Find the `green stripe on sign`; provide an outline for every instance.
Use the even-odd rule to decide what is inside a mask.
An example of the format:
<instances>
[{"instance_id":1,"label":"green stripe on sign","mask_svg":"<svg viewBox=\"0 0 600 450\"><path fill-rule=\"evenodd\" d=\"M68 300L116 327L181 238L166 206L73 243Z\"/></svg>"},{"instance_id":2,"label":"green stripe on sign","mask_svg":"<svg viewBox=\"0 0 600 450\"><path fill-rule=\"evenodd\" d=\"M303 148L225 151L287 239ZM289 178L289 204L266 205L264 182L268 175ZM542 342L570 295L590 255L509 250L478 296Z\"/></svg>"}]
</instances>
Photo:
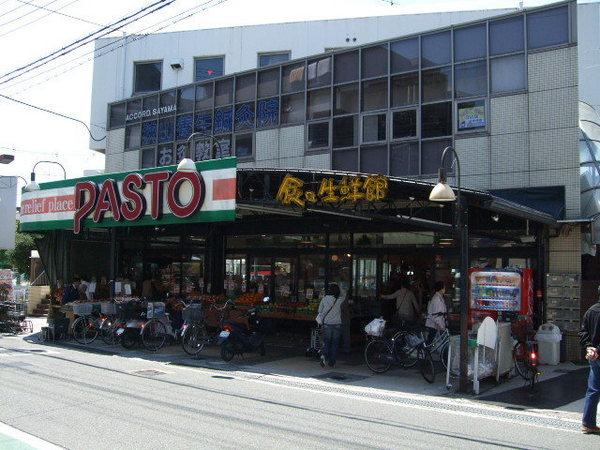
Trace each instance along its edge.
<instances>
[{"instance_id":1,"label":"green stripe on sign","mask_svg":"<svg viewBox=\"0 0 600 450\"><path fill-rule=\"evenodd\" d=\"M96 223L89 219L85 219L83 228L99 228L122 227L147 226L209 222L219 222L234 221L236 212L234 208L230 210L202 211L189 218L183 219L177 217L172 214L166 214L159 220L154 220L151 216L147 215L137 221L122 221L118 222L111 218L106 219L100 223ZM24 223L20 222L20 231L27 232L58 230L60 229L69 230L73 228L73 219L69 220L64 220Z\"/></svg>"}]
</instances>

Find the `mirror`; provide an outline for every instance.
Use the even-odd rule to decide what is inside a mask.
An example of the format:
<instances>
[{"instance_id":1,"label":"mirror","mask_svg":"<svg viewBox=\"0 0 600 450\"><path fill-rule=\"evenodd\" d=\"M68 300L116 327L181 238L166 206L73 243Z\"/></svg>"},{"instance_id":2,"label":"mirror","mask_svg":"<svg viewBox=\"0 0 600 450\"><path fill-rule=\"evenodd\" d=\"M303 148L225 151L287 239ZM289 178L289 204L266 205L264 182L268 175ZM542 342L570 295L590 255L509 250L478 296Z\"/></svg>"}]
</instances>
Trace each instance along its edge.
<instances>
[{"instance_id":1,"label":"mirror","mask_svg":"<svg viewBox=\"0 0 600 450\"><path fill-rule=\"evenodd\" d=\"M263 303L267 303L270 302L270 297L267 296L263 298Z\"/></svg>"}]
</instances>

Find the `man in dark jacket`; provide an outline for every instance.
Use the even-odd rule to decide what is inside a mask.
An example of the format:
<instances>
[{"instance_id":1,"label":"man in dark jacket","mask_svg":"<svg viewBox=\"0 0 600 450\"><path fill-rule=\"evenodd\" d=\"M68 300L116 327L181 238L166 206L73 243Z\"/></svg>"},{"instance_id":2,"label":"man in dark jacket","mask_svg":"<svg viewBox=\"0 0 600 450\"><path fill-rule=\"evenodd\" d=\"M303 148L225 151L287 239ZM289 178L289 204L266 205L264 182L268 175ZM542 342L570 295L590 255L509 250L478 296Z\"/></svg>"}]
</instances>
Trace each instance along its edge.
<instances>
[{"instance_id":1,"label":"man in dark jacket","mask_svg":"<svg viewBox=\"0 0 600 450\"><path fill-rule=\"evenodd\" d=\"M586 358L589 362L590 366L590 370L582 421L582 432L587 434L590 433L600 434L600 428L597 427L596 417L597 413L597 408L600 398L600 300L588 309L583 318L581 329L579 335L581 344L586 350ZM600 295L600 286L599 288L599 297Z\"/></svg>"}]
</instances>

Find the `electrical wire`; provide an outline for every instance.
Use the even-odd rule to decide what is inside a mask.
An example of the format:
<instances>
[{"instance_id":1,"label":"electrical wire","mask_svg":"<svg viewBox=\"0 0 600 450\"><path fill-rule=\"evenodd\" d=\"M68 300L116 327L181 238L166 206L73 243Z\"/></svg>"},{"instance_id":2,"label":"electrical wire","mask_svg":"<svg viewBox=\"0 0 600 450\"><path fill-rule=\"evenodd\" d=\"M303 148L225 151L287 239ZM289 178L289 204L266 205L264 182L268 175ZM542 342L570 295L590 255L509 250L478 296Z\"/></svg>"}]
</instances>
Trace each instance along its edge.
<instances>
[{"instance_id":1,"label":"electrical wire","mask_svg":"<svg viewBox=\"0 0 600 450\"><path fill-rule=\"evenodd\" d=\"M17 6L14 8L3 13L2 14L3 16L11 13L12 12L24 7L26 5L20 4L21 5ZM6 3L5 1L4 3Z\"/></svg>"},{"instance_id":2,"label":"electrical wire","mask_svg":"<svg viewBox=\"0 0 600 450\"><path fill-rule=\"evenodd\" d=\"M35 13L39 11L35 9L34 9L22 15L10 20L6 22L0 23L0 28L4 26L17 21L25 17ZM42 6L48 6L52 4L57 2L59 0L51 0L51 1ZM25 6L27 5L22 5Z\"/></svg>"},{"instance_id":3,"label":"electrical wire","mask_svg":"<svg viewBox=\"0 0 600 450\"><path fill-rule=\"evenodd\" d=\"M23 24L9 30L0 34L0 37L2 37L13 33L27 27L32 24L38 22L51 15L53 13L48 13L41 16ZM64 9L81 0L74 0L64 5L59 7L54 11L59 11Z\"/></svg>"},{"instance_id":4,"label":"electrical wire","mask_svg":"<svg viewBox=\"0 0 600 450\"><path fill-rule=\"evenodd\" d=\"M86 19L63 13L59 12L59 10L55 10L47 8L43 6L38 6L33 3L22 0L16 0L19 2L35 8L39 10L49 11L51 14L55 14L59 15L78 21L92 25L97 26L103 27L107 25L105 25L90 21Z\"/></svg>"}]
</instances>

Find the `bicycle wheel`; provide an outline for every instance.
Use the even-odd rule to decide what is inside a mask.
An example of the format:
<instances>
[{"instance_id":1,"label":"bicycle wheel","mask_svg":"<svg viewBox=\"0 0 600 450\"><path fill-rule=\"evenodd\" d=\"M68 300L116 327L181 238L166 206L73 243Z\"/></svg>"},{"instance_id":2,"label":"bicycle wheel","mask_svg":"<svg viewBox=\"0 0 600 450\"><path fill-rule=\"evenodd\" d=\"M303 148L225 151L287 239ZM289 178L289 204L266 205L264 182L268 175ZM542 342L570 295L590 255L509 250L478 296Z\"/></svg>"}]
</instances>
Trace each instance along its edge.
<instances>
[{"instance_id":1,"label":"bicycle wheel","mask_svg":"<svg viewBox=\"0 0 600 450\"><path fill-rule=\"evenodd\" d=\"M72 328L72 334L74 338L78 343L86 345L91 343L97 338L98 334L98 330L93 320L89 319L90 318L84 316L79 318L74 321Z\"/></svg>"},{"instance_id":2,"label":"bicycle wheel","mask_svg":"<svg viewBox=\"0 0 600 450\"><path fill-rule=\"evenodd\" d=\"M518 341L513 348L513 358L515 370L519 376L521 376L524 380L529 381L532 376L532 372L529 367L528 358L528 348L526 343L522 341Z\"/></svg>"},{"instance_id":3,"label":"bicycle wheel","mask_svg":"<svg viewBox=\"0 0 600 450\"><path fill-rule=\"evenodd\" d=\"M365 361L370 370L376 373L384 373L390 369L393 361L395 360L392 349L389 343L381 339L375 339L368 343L365 349L364 355L365 357Z\"/></svg>"},{"instance_id":4,"label":"bicycle wheel","mask_svg":"<svg viewBox=\"0 0 600 450\"><path fill-rule=\"evenodd\" d=\"M235 355L235 344L231 339L227 339L226 341L221 344L221 351L220 351L222 359L227 362L231 361Z\"/></svg>"},{"instance_id":5,"label":"bicycle wheel","mask_svg":"<svg viewBox=\"0 0 600 450\"><path fill-rule=\"evenodd\" d=\"M167 339L167 333L165 325L156 319L152 319L144 325L142 333L142 342L145 348L150 351L157 351L161 349L165 344Z\"/></svg>"},{"instance_id":6,"label":"bicycle wheel","mask_svg":"<svg viewBox=\"0 0 600 450\"><path fill-rule=\"evenodd\" d=\"M115 345L116 341L115 328L115 322L112 318L107 318L102 321L100 328L100 336L103 341L108 345Z\"/></svg>"},{"instance_id":7,"label":"bicycle wheel","mask_svg":"<svg viewBox=\"0 0 600 450\"><path fill-rule=\"evenodd\" d=\"M435 369L433 359L428 349L423 346L418 349L419 371L425 380L430 384L434 383L435 379Z\"/></svg>"},{"instance_id":8,"label":"bicycle wheel","mask_svg":"<svg viewBox=\"0 0 600 450\"><path fill-rule=\"evenodd\" d=\"M402 334L399 334L394 337L394 348L396 359L400 361L400 365L405 369L414 368L418 361L418 346L411 346L408 341L407 336L408 336L407 332Z\"/></svg>"},{"instance_id":9,"label":"bicycle wheel","mask_svg":"<svg viewBox=\"0 0 600 450\"><path fill-rule=\"evenodd\" d=\"M182 346L185 352L190 355L194 356L201 352L205 346L208 340L208 334L204 325L205 324L192 324L186 329L182 338Z\"/></svg>"}]
</instances>

